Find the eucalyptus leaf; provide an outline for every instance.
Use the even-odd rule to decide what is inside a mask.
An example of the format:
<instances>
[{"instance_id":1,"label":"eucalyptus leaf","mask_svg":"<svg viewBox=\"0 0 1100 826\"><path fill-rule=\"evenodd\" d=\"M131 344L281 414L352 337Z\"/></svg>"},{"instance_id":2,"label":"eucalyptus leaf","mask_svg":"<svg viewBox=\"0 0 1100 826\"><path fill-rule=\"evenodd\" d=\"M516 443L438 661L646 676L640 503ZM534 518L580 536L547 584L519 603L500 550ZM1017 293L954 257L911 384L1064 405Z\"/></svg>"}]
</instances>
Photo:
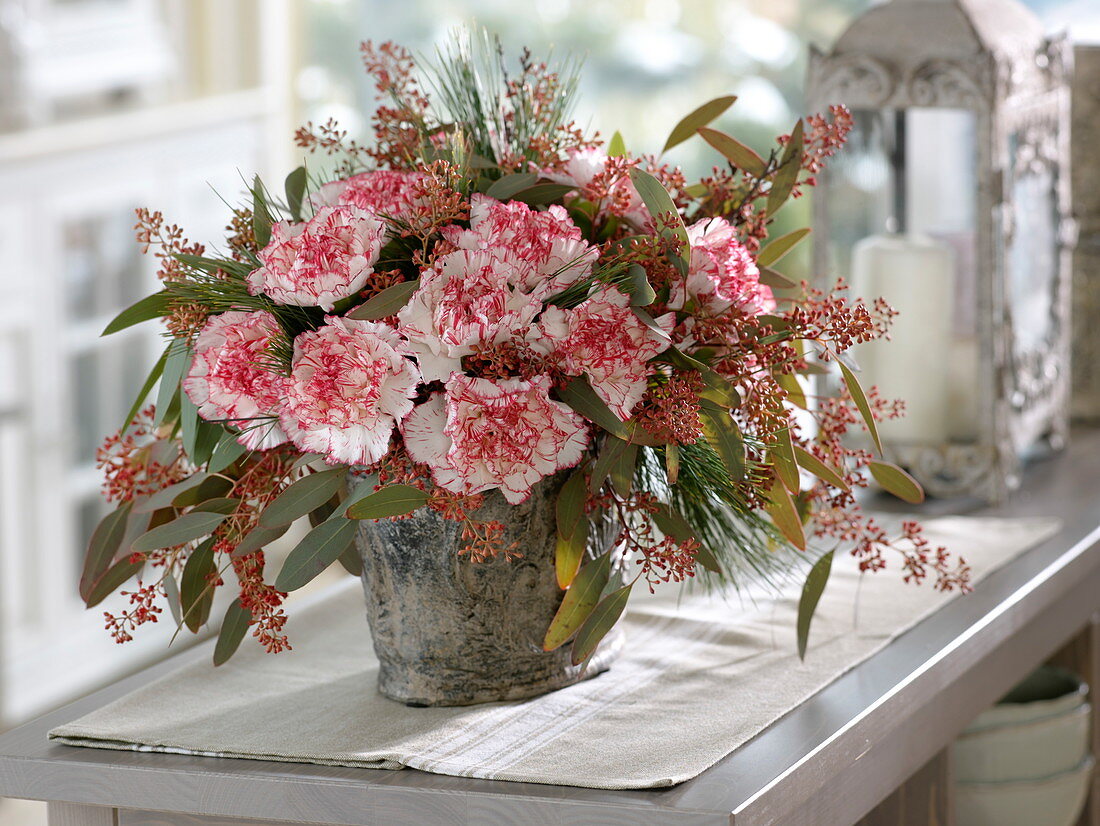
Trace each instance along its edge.
<instances>
[{"instance_id":1,"label":"eucalyptus leaf","mask_svg":"<svg viewBox=\"0 0 1100 826\"><path fill-rule=\"evenodd\" d=\"M659 503L656 510L652 515L653 522L665 537L671 538L680 543L684 543L690 540L697 540L695 532L679 512L670 505Z\"/></svg>"},{"instance_id":2,"label":"eucalyptus leaf","mask_svg":"<svg viewBox=\"0 0 1100 826\"><path fill-rule=\"evenodd\" d=\"M200 544L189 556L183 570L180 583L180 596L184 623L195 634L208 620L215 590L210 584L210 578L216 571L214 559L214 540L211 538Z\"/></svg>"},{"instance_id":3,"label":"eucalyptus leaf","mask_svg":"<svg viewBox=\"0 0 1100 826\"><path fill-rule=\"evenodd\" d=\"M258 249L263 249L270 243L272 219L267 204L262 183L258 175L254 177L252 189L253 203L253 213L252 220L253 232Z\"/></svg>"},{"instance_id":4,"label":"eucalyptus leaf","mask_svg":"<svg viewBox=\"0 0 1100 826\"><path fill-rule=\"evenodd\" d=\"M539 178L535 173L513 173L504 175L492 183L485 192L487 196L500 201L508 201L515 195L534 186Z\"/></svg>"},{"instance_id":5,"label":"eucalyptus leaf","mask_svg":"<svg viewBox=\"0 0 1100 826\"><path fill-rule=\"evenodd\" d=\"M133 551L151 551L181 545L209 534L227 518L227 514L213 513L191 512L178 517L170 522L151 529L137 538L131 546Z\"/></svg>"},{"instance_id":6,"label":"eucalyptus leaf","mask_svg":"<svg viewBox=\"0 0 1100 826\"><path fill-rule=\"evenodd\" d=\"M634 460L636 459L637 445L609 435L605 441L598 455L589 480L589 489L592 494L597 494L605 481L621 463L625 454L632 453L629 475L632 479ZM613 478L613 485L622 496L626 495L619 491L620 482L616 482Z\"/></svg>"},{"instance_id":7,"label":"eucalyptus leaf","mask_svg":"<svg viewBox=\"0 0 1100 826\"><path fill-rule=\"evenodd\" d=\"M573 379L559 390L562 401L580 415L618 438L625 440L629 438L625 425L595 392L586 377L582 376Z\"/></svg>"},{"instance_id":8,"label":"eucalyptus leaf","mask_svg":"<svg viewBox=\"0 0 1100 826\"><path fill-rule=\"evenodd\" d=\"M868 465L871 475L882 488L897 497L910 504L921 504L925 497L923 489L913 477L901 468L892 463L877 461L871 461Z\"/></svg>"},{"instance_id":9,"label":"eucalyptus leaf","mask_svg":"<svg viewBox=\"0 0 1100 826\"><path fill-rule=\"evenodd\" d=\"M203 512L227 514L231 514L235 512L241 501L239 498L227 497L217 497L199 503L194 507L193 511L198 512Z\"/></svg>"},{"instance_id":10,"label":"eucalyptus leaf","mask_svg":"<svg viewBox=\"0 0 1100 826\"><path fill-rule=\"evenodd\" d=\"M575 190L576 186L554 183L540 183L516 193L511 200L520 201L532 206L545 205L559 200L565 195Z\"/></svg>"},{"instance_id":11,"label":"eucalyptus leaf","mask_svg":"<svg viewBox=\"0 0 1100 826\"><path fill-rule=\"evenodd\" d=\"M757 258L757 265L763 267L770 267L782 258L811 232L810 228L805 227L793 231L768 242L759 252Z\"/></svg>"},{"instance_id":12,"label":"eucalyptus leaf","mask_svg":"<svg viewBox=\"0 0 1100 826\"><path fill-rule=\"evenodd\" d=\"M377 491L353 502L347 508L345 514L348 519L354 520L387 518L412 513L427 504L428 494L414 486L395 484L383 487Z\"/></svg>"},{"instance_id":13,"label":"eucalyptus leaf","mask_svg":"<svg viewBox=\"0 0 1100 826\"><path fill-rule=\"evenodd\" d=\"M230 604L223 619L213 654L213 664L218 667L228 661L236 651L246 635L252 620L251 613L242 607L239 598Z\"/></svg>"},{"instance_id":14,"label":"eucalyptus leaf","mask_svg":"<svg viewBox=\"0 0 1100 826\"><path fill-rule=\"evenodd\" d=\"M648 279L646 271L641 265L632 264L627 272L628 277L626 282L623 286L630 296L630 303L632 307L638 307L647 306L655 300L656 294ZM662 332L667 338L667 333Z\"/></svg>"},{"instance_id":15,"label":"eucalyptus leaf","mask_svg":"<svg viewBox=\"0 0 1100 826\"><path fill-rule=\"evenodd\" d=\"M185 342L175 339L170 346L164 368L161 375L156 404L156 415L153 423L158 426L164 422L171 407L173 398L178 391L183 377L190 366L192 359L190 349Z\"/></svg>"},{"instance_id":16,"label":"eucalyptus leaf","mask_svg":"<svg viewBox=\"0 0 1100 826\"><path fill-rule=\"evenodd\" d=\"M144 563L140 561L132 562L128 556L114 563L98 580L94 582L85 599L86 607L91 608L97 605L140 571Z\"/></svg>"},{"instance_id":17,"label":"eucalyptus leaf","mask_svg":"<svg viewBox=\"0 0 1100 826\"><path fill-rule=\"evenodd\" d=\"M243 556L264 548L272 542L283 536L290 528L289 523L278 527L268 528L259 526L255 527L244 536L232 552L231 557Z\"/></svg>"},{"instance_id":18,"label":"eucalyptus leaf","mask_svg":"<svg viewBox=\"0 0 1100 826\"><path fill-rule=\"evenodd\" d=\"M85 554L84 562L79 584L79 594L86 602L96 585L102 578L110 567L115 555L120 548L126 529L132 503L125 503L102 518L94 530Z\"/></svg>"},{"instance_id":19,"label":"eucalyptus leaf","mask_svg":"<svg viewBox=\"0 0 1100 826\"><path fill-rule=\"evenodd\" d=\"M734 138L720 131L704 127L697 130L703 139L718 151L732 164L754 178L762 178L767 171L767 163L758 153Z\"/></svg>"},{"instance_id":20,"label":"eucalyptus leaf","mask_svg":"<svg viewBox=\"0 0 1100 826\"><path fill-rule=\"evenodd\" d=\"M687 275L690 258L690 242L686 227L671 196L665 188L655 177L640 169L634 168L629 172L635 187L652 217L662 236L676 238L679 242L679 253L671 257L672 262L682 277ZM666 221L670 215L672 219L671 227Z\"/></svg>"},{"instance_id":21,"label":"eucalyptus leaf","mask_svg":"<svg viewBox=\"0 0 1100 826\"><path fill-rule=\"evenodd\" d=\"M776 289L792 289L798 286L796 282L775 270L768 267L759 267L760 274L759 279L760 284Z\"/></svg>"},{"instance_id":22,"label":"eucalyptus leaf","mask_svg":"<svg viewBox=\"0 0 1100 826\"><path fill-rule=\"evenodd\" d=\"M799 465L828 484L846 491L851 489L838 471L826 464L809 452L798 446L794 446L795 459Z\"/></svg>"},{"instance_id":23,"label":"eucalyptus leaf","mask_svg":"<svg viewBox=\"0 0 1100 826\"><path fill-rule=\"evenodd\" d=\"M357 526L355 521L338 517L334 517L312 529L289 554L275 581L275 588L280 591L289 592L304 586L337 560L347 547L354 542Z\"/></svg>"},{"instance_id":24,"label":"eucalyptus leaf","mask_svg":"<svg viewBox=\"0 0 1100 826\"><path fill-rule=\"evenodd\" d=\"M545 636L543 647L545 651L556 650L571 639L598 604L602 593L609 580L611 563L611 553L605 553L599 557L588 561L579 569L568 588Z\"/></svg>"},{"instance_id":25,"label":"eucalyptus leaf","mask_svg":"<svg viewBox=\"0 0 1100 826\"><path fill-rule=\"evenodd\" d=\"M109 322L100 335L107 336L140 323L165 316L169 311L169 298L166 291L161 291L145 297L123 310Z\"/></svg>"},{"instance_id":26,"label":"eucalyptus leaf","mask_svg":"<svg viewBox=\"0 0 1100 826\"><path fill-rule=\"evenodd\" d=\"M853 372L844 362L838 360L838 365L840 369L846 386L863 419L873 442L881 455L883 449L877 426L865 393Z\"/></svg>"},{"instance_id":27,"label":"eucalyptus leaf","mask_svg":"<svg viewBox=\"0 0 1100 826\"><path fill-rule=\"evenodd\" d=\"M289 173L284 182L284 190L287 201L287 205L293 220L302 221L302 207L307 181L307 172L305 166L299 166Z\"/></svg>"},{"instance_id":28,"label":"eucalyptus leaf","mask_svg":"<svg viewBox=\"0 0 1100 826\"><path fill-rule=\"evenodd\" d=\"M800 482L799 473L789 429L782 428L775 433L770 446L770 457L779 477L789 491L793 494L797 494L800 488Z\"/></svg>"},{"instance_id":29,"label":"eucalyptus leaf","mask_svg":"<svg viewBox=\"0 0 1100 826\"><path fill-rule=\"evenodd\" d=\"M347 469L344 465L332 469L306 475L293 482L282 491L261 513L258 524L262 527L271 528L292 523L328 500L344 484L347 474Z\"/></svg>"},{"instance_id":30,"label":"eucalyptus leaf","mask_svg":"<svg viewBox=\"0 0 1100 826\"><path fill-rule=\"evenodd\" d=\"M680 120L673 128L662 150L662 154L672 148L689 139L701 128L712 122L726 111L737 100L736 96L730 95L717 98L707 102L697 108Z\"/></svg>"},{"instance_id":31,"label":"eucalyptus leaf","mask_svg":"<svg viewBox=\"0 0 1100 826\"><path fill-rule=\"evenodd\" d=\"M202 466L207 464L215 448L226 431L220 424L199 419L195 440L194 451L191 457L194 464ZM184 394L181 393L181 405Z\"/></svg>"},{"instance_id":32,"label":"eucalyptus leaf","mask_svg":"<svg viewBox=\"0 0 1100 826\"><path fill-rule=\"evenodd\" d=\"M183 616L181 606L181 600L177 578L171 573L165 575L162 582L165 592L165 599L168 605L174 624L178 627L183 624Z\"/></svg>"},{"instance_id":33,"label":"eucalyptus leaf","mask_svg":"<svg viewBox=\"0 0 1100 826\"><path fill-rule=\"evenodd\" d=\"M744 443L738 428L731 416L728 409L706 397L700 397L700 406L704 435L710 444L718 454L730 475L732 480L739 481L743 479L746 471Z\"/></svg>"},{"instance_id":34,"label":"eucalyptus leaf","mask_svg":"<svg viewBox=\"0 0 1100 826\"><path fill-rule=\"evenodd\" d=\"M578 469L573 472L562 487L556 501L556 521L558 538L555 555L555 570L559 587L564 588L568 587L576 574L587 547L589 524L585 507L587 496L584 471Z\"/></svg>"},{"instance_id":35,"label":"eucalyptus leaf","mask_svg":"<svg viewBox=\"0 0 1100 826\"><path fill-rule=\"evenodd\" d=\"M610 158L626 156L626 149L625 142L620 132L616 131L612 136L607 146L607 156Z\"/></svg>"},{"instance_id":36,"label":"eucalyptus leaf","mask_svg":"<svg viewBox=\"0 0 1100 826\"><path fill-rule=\"evenodd\" d=\"M574 665L578 665L588 659L602 640L618 621L626 606L633 583L630 583L610 593L600 601L578 630L571 651L571 660Z\"/></svg>"},{"instance_id":37,"label":"eucalyptus leaf","mask_svg":"<svg viewBox=\"0 0 1100 826\"><path fill-rule=\"evenodd\" d=\"M679 446L673 442L665 446L664 454L667 480L669 485L675 485L679 479L680 461L680 455Z\"/></svg>"},{"instance_id":38,"label":"eucalyptus leaf","mask_svg":"<svg viewBox=\"0 0 1100 826\"><path fill-rule=\"evenodd\" d=\"M181 440L184 453L191 459L192 463L198 467L201 463L195 462L195 451L199 421L198 408L184 392L180 394L180 412L179 419Z\"/></svg>"},{"instance_id":39,"label":"eucalyptus leaf","mask_svg":"<svg viewBox=\"0 0 1100 826\"><path fill-rule=\"evenodd\" d=\"M205 472L199 472L178 482L161 489L153 494L134 500L134 511L140 513L152 512L172 505L174 500L179 494L198 486L211 476Z\"/></svg>"},{"instance_id":40,"label":"eucalyptus leaf","mask_svg":"<svg viewBox=\"0 0 1100 826\"><path fill-rule=\"evenodd\" d=\"M223 496L231 490L234 483L225 477L212 475L206 475L199 485L190 487L177 493L172 500L172 506L179 508L192 506L210 499Z\"/></svg>"},{"instance_id":41,"label":"eucalyptus leaf","mask_svg":"<svg viewBox=\"0 0 1100 826\"><path fill-rule=\"evenodd\" d=\"M362 560L354 541L338 556L338 561L345 570L353 576L358 577L362 575L363 567Z\"/></svg>"},{"instance_id":42,"label":"eucalyptus leaf","mask_svg":"<svg viewBox=\"0 0 1100 826\"><path fill-rule=\"evenodd\" d=\"M768 194L766 205L767 214L773 217L789 197L801 170L804 149L803 130L803 122L800 118L793 128Z\"/></svg>"},{"instance_id":43,"label":"eucalyptus leaf","mask_svg":"<svg viewBox=\"0 0 1100 826\"><path fill-rule=\"evenodd\" d=\"M161 376L165 367L172 345L168 345L150 371L129 410L119 429L120 435L124 435L128 429L158 380Z\"/></svg>"},{"instance_id":44,"label":"eucalyptus leaf","mask_svg":"<svg viewBox=\"0 0 1100 826\"><path fill-rule=\"evenodd\" d=\"M768 502L764 508L778 529L789 542L800 550L805 550L806 542L802 521L794 502L786 487L777 476L771 484L768 494Z\"/></svg>"},{"instance_id":45,"label":"eucalyptus leaf","mask_svg":"<svg viewBox=\"0 0 1100 826\"><path fill-rule=\"evenodd\" d=\"M815 611L830 575L834 552L830 551L816 561L811 569L803 586L798 608L797 627L797 641L799 658L804 660L807 647L811 622Z\"/></svg>"},{"instance_id":46,"label":"eucalyptus leaf","mask_svg":"<svg viewBox=\"0 0 1100 826\"><path fill-rule=\"evenodd\" d=\"M787 393L787 401L802 409L808 409L805 393L795 374L791 373L777 373L774 377L776 381Z\"/></svg>"},{"instance_id":47,"label":"eucalyptus leaf","mask_svg":"<svg viewBox=\"0 0 1100 826\"><path fill-rule=\"evenodd\" d=\"M213 451L207 465L208 471L215 473L223 471L250 450L238 441L238 434L226 431L221 437Z\"/></svg>"},{"instance_id":48,"label":"eucalyptus leaf","mask_svg":"<svg viewBox=\"0 0 1100 826\"><path fill-rule=\"evenodd\" d=\"M380 320L393 315L406 306L419 286L419 280L412 280L399 283L386 288L376 294L360 305L349 312L346 317L359 320Z\"/></svg>"}]
</instances>

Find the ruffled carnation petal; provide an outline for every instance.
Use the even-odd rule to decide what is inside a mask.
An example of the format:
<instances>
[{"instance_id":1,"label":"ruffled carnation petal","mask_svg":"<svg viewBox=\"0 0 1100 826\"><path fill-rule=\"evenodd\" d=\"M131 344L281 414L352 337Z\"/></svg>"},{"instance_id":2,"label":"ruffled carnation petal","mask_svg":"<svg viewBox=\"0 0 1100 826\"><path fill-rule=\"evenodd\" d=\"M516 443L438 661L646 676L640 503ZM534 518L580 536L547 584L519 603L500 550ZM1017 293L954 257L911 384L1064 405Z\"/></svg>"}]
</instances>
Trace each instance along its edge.
<instances>
[{"instance_id":1,"label":"ruffled carnation petal","mask_svg":"<svg viewBox=\"0 0 1100 826\"><path fill-rule=\"evenodd\" d=\"M505 203L481 194L471 196L470 228L450 227L443 230L444 239L457 249L486 250L515 267L513 286L543 299L589 276L600 252L584 240L580 228L575 225L566 210L559 205L552 205L545 211L538 211L519 201Z\"/></svg>"},{"instance_id":2,"label":"ruffled carnation petal","mask_svg":"<svg viewBox=\"0 0 1100 826\"><path fill-rule=\"evenodd\" d=\"M489 380L456 374L447 382L445 394L437 394L419 406L402 422L401 428L410 457L429 466L434 482L450 492L468 495L499 487L506 500L514 505L526 499L533 485L545 476L579 463L590 438L585 422L564 404L549 399L550 378Z\"/></svg>"},{"instance_id":3,"label":"ruffled carnation petal","mask_svg":"<svg viewBox=\"0 0 1100 826\"><path fill-rule=\"evenodd\" d=\"M701 309L714 315L734 307L751 316L773 311L776 305L770 288L760 283L758 266L747 249L737 238L735 228L722 217L697 222L688 228L691 252L687 281L675 284L668 303L671 308L680 309L692 298Z\"/></svg>"},{"instance_id":4,"label":"ruffled carnation petal","mask_svg":"<svg viewBox=\"0 0 1100 826\"><path fill-rule=\"evenodd\" d=\"M283 221L273 224L271 240L259 254L261 266L248 276L249 291L253 294L263 293L280 303L301 306L318 306L331 311L335 302L353 295L362 288L371 274L386 238L386 225L377 214L349 205L323 207L305 224L293 224Z\"/></svg>"},{"instance_id":5,"label":"ruffled carnation petal","mask_svg":"<svg viewBox=\"0 0 1100 826\"><path fill-rule=\"evenodd\" d=\"M649 232L654 230L653 219L630 178L621 168L613 169L613 162L602 148L591 147L569 149L566 162L560 170L551 169L541 170L542 176L558 183L576 186L579 193L588 200L598 203L603 213L618 216L637 228Z\"/></svg>"},{"instance_id":6,"label":"ruffled carnation petal","mask_svg":"<svg viewBox=\"0 0 1100 826\"><path fill-rule=\"evenodd\" d=\"M488 345L527 335L542 307L541 301L514 288L518 275L516 267L487 250L460 249L439 257L431 268L422 274L420 285L408 303L398 313L400 331L417 357L425 381L446 380L452 372L461 370L461 358L472 353L480 345Z\"/></svg>"},{"instance_id":7,"label":"ruffled carnation petal","mask_svg":"<svg viewBox=\"0 0 1100 826\"><path fill-rule=\"evenodd\" d=\"M182 382L183 391L196 406L201 417L210 420L224 420L241 429L240 442L251 449L267 449L283 443L288 439L276 420L281 406L283 376L260 366L271 341L282 334L276 318L267 311L230 311L210 317L196 339L191 367Z\"/></svg>"},{"instance_id":8,"label":"ruffled carnation petal","mask_svg":"<svg viewBox=\"0 0 1100 826\"><path fill-rule=\"evenodd\" d=\"M652 368L648 361L669 345L669 338L650 328L631 311L628 297L614 288L608 288L592 296L571 310L549 306L540 320L540 347L547 348L558 359L566 373L572 375L587 375L594 391L621 420L627 420L644 393ZM668 313L656 320L659 327L668 334L675 323L675 315Z\"/></svg>"},{"instance_id":9,"label":"ruffled carnation petal","mask_svg":"<svg viewBox=\"0 0 1100 826\"><path fill-rule=\"evenodd\" d=\"M330 461L352 464L371 464L385 456L396 422L411 412L420 375L396 331L384 324L329 317L320 329L300 334L295 340L291 374L285 380L285 402L280 420L291 441L302 450L324 454Z\"/></svg>"},{"instance_id":10,"label":"ruffled carnation petal","mask_svg":"<svg viewBox=\"0 0 1100 826\"><path fill-rule=\"evenodd\" d=\"M316 209L333 206L350 205L383 216L400 220L405 218L419 206L422 198L416 185L426 177L424 173L387 170L380 170L361 173L347 178L326 183L310 199Z\"/></svg>"}]
</instances>

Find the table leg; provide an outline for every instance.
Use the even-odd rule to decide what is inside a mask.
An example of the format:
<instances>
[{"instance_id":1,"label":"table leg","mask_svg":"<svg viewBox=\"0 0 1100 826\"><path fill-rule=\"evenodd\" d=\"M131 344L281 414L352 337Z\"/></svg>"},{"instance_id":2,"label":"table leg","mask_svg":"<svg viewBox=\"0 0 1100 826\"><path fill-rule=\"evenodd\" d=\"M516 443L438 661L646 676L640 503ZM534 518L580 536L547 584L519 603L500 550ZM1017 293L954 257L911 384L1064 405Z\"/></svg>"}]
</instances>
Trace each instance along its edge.
<instances>
[{"instance_id":1,"label":"table leg","mask_svg":"<svg viewBox=\"0 0 1100 826\"><path fill-rule=\"evenodd\" d=\"M113 807L109 807L53 802L49 802L47 806L47 814L48 826L117 826L118 820L118 810Z\"/></svg>"}]
</instances>

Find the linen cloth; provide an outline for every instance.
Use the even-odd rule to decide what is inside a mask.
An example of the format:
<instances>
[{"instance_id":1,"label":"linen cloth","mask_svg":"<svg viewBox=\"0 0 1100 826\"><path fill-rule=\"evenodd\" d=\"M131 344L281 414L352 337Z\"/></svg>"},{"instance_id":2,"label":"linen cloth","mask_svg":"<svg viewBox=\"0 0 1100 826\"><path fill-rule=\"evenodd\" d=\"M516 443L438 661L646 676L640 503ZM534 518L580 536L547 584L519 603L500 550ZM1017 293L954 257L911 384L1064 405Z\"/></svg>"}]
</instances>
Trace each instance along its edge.
<instances>
[{"instance_id":1,"label":"linen cloth","mask_svg":"<svg viewBox=\"0 0 1100 826\"><path fill-rule=\"evenodd\" d=\"M457 708L409 708L380 696L376 687L377 663L372 653L359 584L350 581L329 599L290 619L294 651L272 656L247 643L229 663L217 669L205 662L191 664L102 708L50 732L50 738L69 745L235 757L383 769L409 767L441 774L612 789L671 786L697 775L956 595L902 583L897 557L888 570L861 577L850 555L838 556L813 623L806 661L797 657L795 635L799 582L779 594L691 595L679 600L674 585L633 603L624 620L626 649L608 672L576 685L527 701ZM1057 520L947 517L924 522L929 539L968 559L975 581L1058 531Z\"/></svg>"}]
</instances>

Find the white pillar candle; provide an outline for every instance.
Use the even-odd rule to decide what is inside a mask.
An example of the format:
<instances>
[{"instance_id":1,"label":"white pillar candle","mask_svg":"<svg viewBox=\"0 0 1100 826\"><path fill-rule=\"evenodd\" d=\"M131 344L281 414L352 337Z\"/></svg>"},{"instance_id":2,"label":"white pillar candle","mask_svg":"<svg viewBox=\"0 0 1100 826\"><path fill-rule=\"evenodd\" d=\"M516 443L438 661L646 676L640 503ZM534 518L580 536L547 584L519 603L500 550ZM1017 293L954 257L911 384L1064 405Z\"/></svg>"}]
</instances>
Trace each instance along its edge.
<instances>
[{"instance_id":1,"label":"white pillar candle","mask_svg":"<svg viewBox=\"0 0 1100 826\"><path fill-rule=\"evenodd\" d=\"M890 341L879 340L859 346L853 355L862 368L859 380L866 389L875 384L885 399L904 398L907 413L904 418L881 423L880 430L883 441L899 443L942 442L948 439L951 416L952 319L954 299L954 261L951 249L925 236L888 234L872 236L858 243L853 253L852 293L869 303L880 296L899 312L892 324Z\"/></svg>"}]
</instances>

